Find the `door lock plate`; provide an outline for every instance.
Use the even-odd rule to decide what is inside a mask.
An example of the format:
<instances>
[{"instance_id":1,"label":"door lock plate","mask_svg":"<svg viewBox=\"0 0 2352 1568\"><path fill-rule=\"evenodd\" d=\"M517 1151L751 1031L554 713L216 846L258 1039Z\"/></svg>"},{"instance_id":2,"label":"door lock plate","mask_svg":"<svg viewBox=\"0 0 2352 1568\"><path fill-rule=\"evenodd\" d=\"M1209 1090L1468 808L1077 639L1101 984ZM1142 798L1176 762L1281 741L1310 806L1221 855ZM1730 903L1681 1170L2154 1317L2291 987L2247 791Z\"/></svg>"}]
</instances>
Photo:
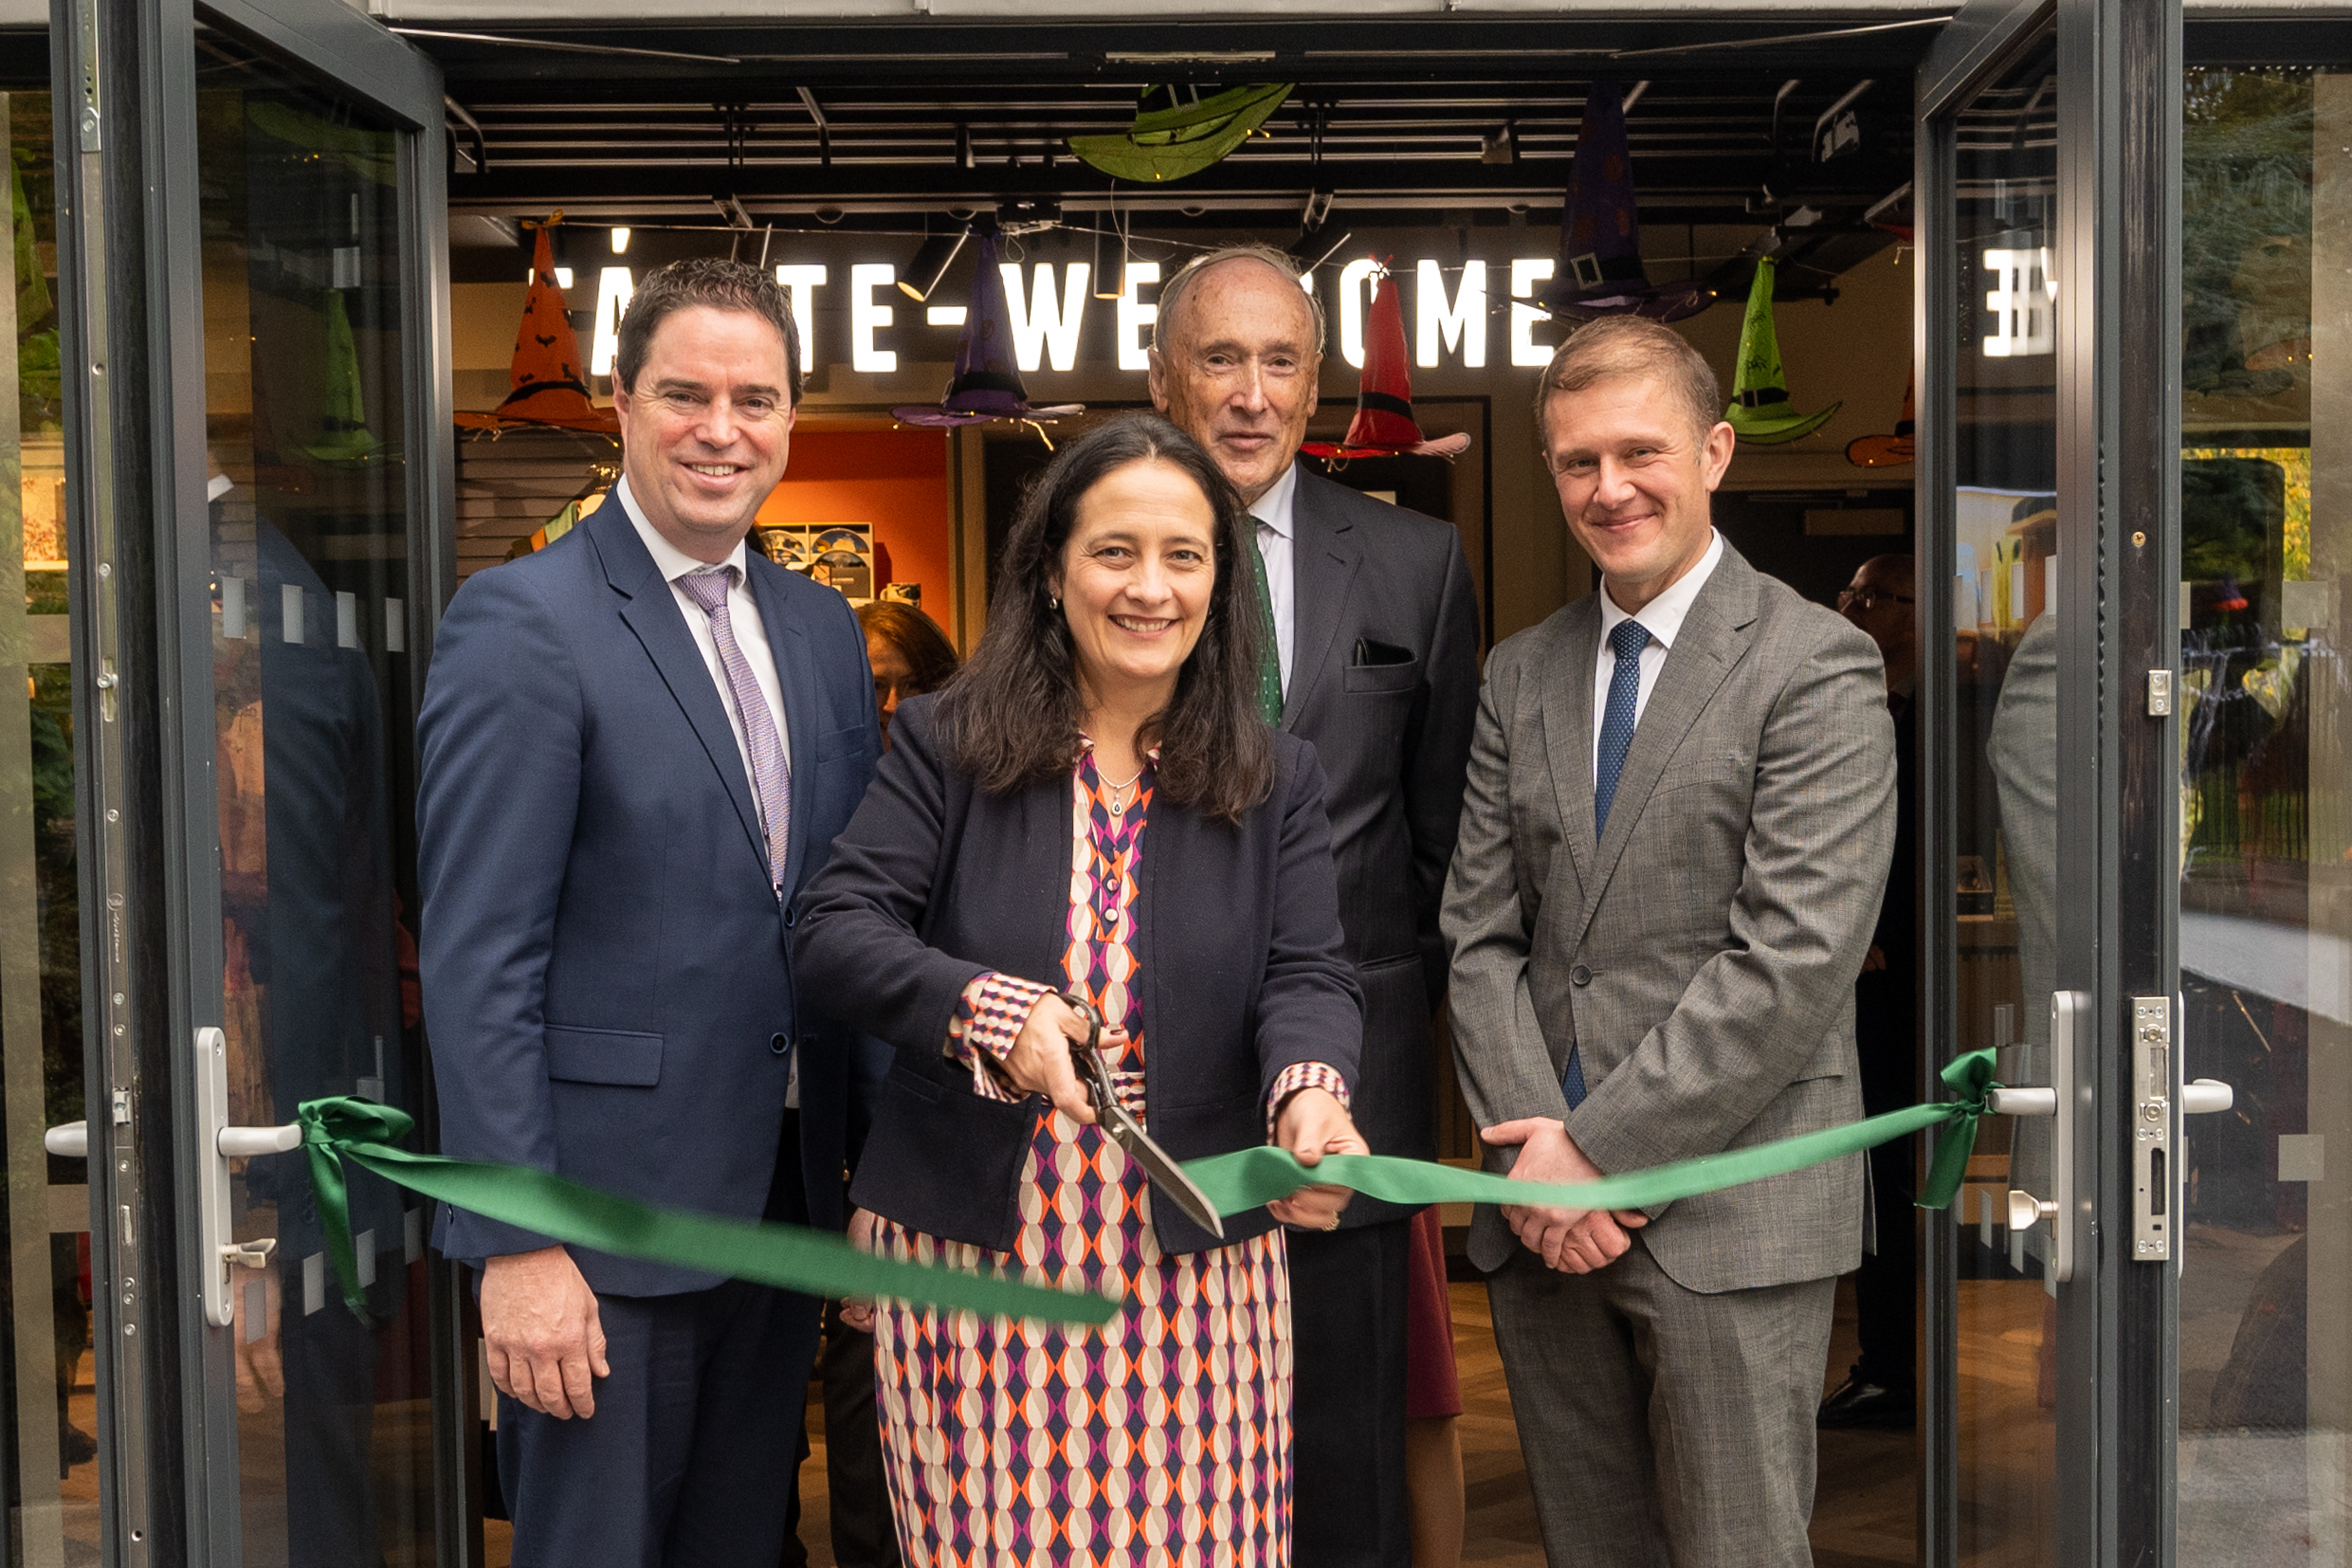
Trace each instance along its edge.
<instances>
[{"instance_id":1,"label":"door lock plate","mask_svg":"<svg viewBox=\"0 0 2352 1568\"><path fill-rule=\"evenodd\" d=\"M2173 997L2165 995L2133 997L2130 1045L2134 1086L2133 1135L2131 1149L2134 1195L2131 1257L2138 1262L2167 1261L2172 1257L2179 1179L2172 1094L2177 1047Z\"/></svg>"}]
</instances>

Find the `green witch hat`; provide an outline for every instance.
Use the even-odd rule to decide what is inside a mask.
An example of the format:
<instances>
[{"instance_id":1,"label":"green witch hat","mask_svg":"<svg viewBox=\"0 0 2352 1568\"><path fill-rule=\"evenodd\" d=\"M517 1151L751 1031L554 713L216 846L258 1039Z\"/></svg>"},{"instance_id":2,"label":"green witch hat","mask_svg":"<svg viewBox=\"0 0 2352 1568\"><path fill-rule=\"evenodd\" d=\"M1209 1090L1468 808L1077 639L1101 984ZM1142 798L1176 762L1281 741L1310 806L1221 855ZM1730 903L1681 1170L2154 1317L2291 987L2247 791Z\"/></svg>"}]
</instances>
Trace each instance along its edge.
<instances>
[{"instance_id":1,"label":"green witch hat","mask_svg":"<svg viewBox=\"0 0 2352 1568\"><path fill-rule=\"evenodd\" d=\"M327 359L321 437L303 448L312 456L324 462L362 462L382 452L383 445L367 428L356 343L341 291L330 290L325 294Z\"/></svg>"},{"instance_id":2,"label":"green witch hat","mask_svg":"<svg viewBox=\"0 0 2352 1568\"><path fill-rule=\"evenodd\" d=\"M1120 134L1073 137L1067 143L1081 160L1115 177L1148 183L1181 178L1213 165L1243 143L1258 126L1288 99L1291 84L1265 84L1236 87L1204 99L1194 89L1164 84L1146 87L1139 101L1139 111L1129 129Z\"/></svg>"},{"instance_id":3,"label":"green witch hat","mask_svg":"<svg viewBox=\"0 0 2352 1568\"><path fill-rule=\"evenodd\" d=\"M1795 441L1817 429L1838 411L1841 402L1814 414L1797 414L1791 405L1778 349L1772 304L1776 264L1769 257L1759 260L1746 306L1739 350L1733 397L1723 417L1733 426L1740 441L1764 446Z\"/></svg>"}]
</instances>

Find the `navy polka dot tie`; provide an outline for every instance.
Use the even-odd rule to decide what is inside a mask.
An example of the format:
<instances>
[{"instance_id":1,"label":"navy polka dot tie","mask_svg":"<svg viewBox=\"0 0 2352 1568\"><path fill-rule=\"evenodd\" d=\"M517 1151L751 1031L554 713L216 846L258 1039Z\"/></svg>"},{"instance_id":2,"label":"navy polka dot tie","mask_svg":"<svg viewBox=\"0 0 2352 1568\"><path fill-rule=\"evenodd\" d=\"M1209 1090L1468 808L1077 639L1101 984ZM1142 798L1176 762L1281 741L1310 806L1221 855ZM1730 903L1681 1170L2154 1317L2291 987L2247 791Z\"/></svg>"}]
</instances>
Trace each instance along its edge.
<instances>
[{"instance_id":1,"label":"navy polka dot tie","mask_svg":"<svg viewBox=\"0 0 2352 1568\"><path fill-rule=\"evenodd\" d=\"M1605 830L1616 788L1636 726L1641 655L1651 637L1637 620L1621 621L1609 635L1615 661L1599 734L1595 784L1595 840ZM1571 1110L1580 1104L1588 1093L1578 1050L1573 1047L1561 1080L1565 1098Z\"/></svg>"}]
</instances>

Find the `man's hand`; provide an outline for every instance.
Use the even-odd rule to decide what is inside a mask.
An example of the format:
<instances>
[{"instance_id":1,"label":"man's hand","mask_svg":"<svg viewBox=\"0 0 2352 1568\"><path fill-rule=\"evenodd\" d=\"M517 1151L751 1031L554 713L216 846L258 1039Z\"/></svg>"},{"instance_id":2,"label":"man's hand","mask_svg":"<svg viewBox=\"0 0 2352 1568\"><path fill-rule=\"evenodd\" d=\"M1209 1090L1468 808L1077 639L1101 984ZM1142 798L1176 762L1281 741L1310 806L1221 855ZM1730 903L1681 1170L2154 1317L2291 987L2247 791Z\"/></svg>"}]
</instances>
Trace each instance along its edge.
<instances>
[{"instance_id":1,"label":"man's hand","mask_svg":"<svg viewBox=\"0 0 2352 1568\"><path fill-rule=\"evenodd\" d=\"M236 1403L241 1413L261 1413L267 1400L283 1399L284 1386L281 1351L281 1285L275 1266L261 1269L264 1323L256 1326L248 1322L249 1282L242 1277L232 1281L232 1336L235 1346Z\"/></svg>"},{"instance_id":2,"label":"man's hand","mask_svg":"<svg viewBox=\"0 0 2352 1568\"><path fill-rule=\"evenodd\" d=\"M873 1253L877 1222L876 1214L861 1208L853 1208L847 1229L848 1240L861 1251ZM862 1333L872 1333L874 1319L874 1304L870 1298L843 1298L840 1314L840 1322L851 1330Z\"/></svg>"},{"instance_id":3,"label":"man's hand","mask_svg":"<svg viewBox=\"0 0 2352 1568\"><path fill-rule=\"evenodd\" d=\"M1506 1205L1501 1210L1520 1240L1553 1268L1575 1273L1594 1272L1623 1255L1632 1243L1627 1231L1647 1224L1647 1216L1636 1211L1611 1212ZM1482 1139L1491 1146L1519 1146L1521 1153L1508 1176L1511 1180L1561 1184L1598 1180L1604 1175L1579 1149L1558 1119L1525 1117L1482 1130Z\"/></svg>"},{"instance_id":4,"label":"man's hand","mask_svg":"<svg viewBox=\"0 0 2352 1568\"><path fill-rule=\"evenodd\" d=\"M1887 957L1883 948L1873 943L1867 951L1862 967L1862 973L1876 973L1886 971L1888 967Z\"/></svg>"},{"instance_id":5,"label":"man's hand","mask_svg":"<svg viewBox=\"0 0 2352 1568\"><path fill-rule=\"evenodd\" d=\"M489 1257L484 1267L480 1303L488 1368L495 1386L535 1411L561 1419L593 1417L594 1407L593 1377L611 1375L596 1299L564 1247L555 1246L525 1253Z\"/></svg>"},{"instance_id":6,"label":"man's hand","mask_svg":"<svg viewBox=\"0 0 2352 1568\"><path fill-rule=\"evenodd\" d=\"M1357 1130L1345 1106L1328 1090L1311 1087L1298 1090L1285 1102L1277 1117L1274 1142L1291 1152L1303 1165L1313 1166L1329 1154L1369 1154L1368 1144ZM1341 1212L1353 1195L1351 1189L1324 1184L1303 1188L1289 1197L1267 1204L1268 1212L1280 1222L1305 1230L1327 1231L1336 1229Z\"/></svg>"},{"instance_id":7,"label":"man's hand","mask_svg":"<svg viewBox=\"0 0 2352 1568\"><path fill-rule=\"evenodd\" d=\"M1079 1080L1070 1053L1073 1045L1082 1045L1091 1032L1087 1024L1060 995L1047 994L1033 1005L1013 1047L999 1063L1009 1080L1023 1091L1046 1095L1059 1110L1080 1123L1092 1124L1097 1120L1087 1092ZM1106 1054L1125 1039L1123 1031L1105 1028L1103 1037Z\"/></svg>"}]
</instances>

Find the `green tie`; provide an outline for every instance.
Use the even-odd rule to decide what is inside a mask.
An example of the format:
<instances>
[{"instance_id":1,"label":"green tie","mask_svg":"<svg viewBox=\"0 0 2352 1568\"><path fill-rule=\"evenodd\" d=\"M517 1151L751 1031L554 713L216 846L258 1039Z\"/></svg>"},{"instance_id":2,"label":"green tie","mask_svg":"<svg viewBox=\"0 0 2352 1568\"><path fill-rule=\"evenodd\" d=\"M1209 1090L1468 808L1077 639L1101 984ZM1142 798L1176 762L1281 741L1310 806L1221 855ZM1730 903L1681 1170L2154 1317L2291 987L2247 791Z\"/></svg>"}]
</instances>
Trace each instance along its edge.
<instances>
[{"instance_id":1,"label":"green tie","mask_svg":"<svg viewBox=\"0 0 2352 1568\"><path fill-rule=\"evenodd\" d=\"M1277 630L1264 555L1257 541L1257 519L1250 519L1251 556L1262 643L1259 698L1263 719L1272 727L1280 724L1285 705Z\"/></svg>"}]
</instances>

